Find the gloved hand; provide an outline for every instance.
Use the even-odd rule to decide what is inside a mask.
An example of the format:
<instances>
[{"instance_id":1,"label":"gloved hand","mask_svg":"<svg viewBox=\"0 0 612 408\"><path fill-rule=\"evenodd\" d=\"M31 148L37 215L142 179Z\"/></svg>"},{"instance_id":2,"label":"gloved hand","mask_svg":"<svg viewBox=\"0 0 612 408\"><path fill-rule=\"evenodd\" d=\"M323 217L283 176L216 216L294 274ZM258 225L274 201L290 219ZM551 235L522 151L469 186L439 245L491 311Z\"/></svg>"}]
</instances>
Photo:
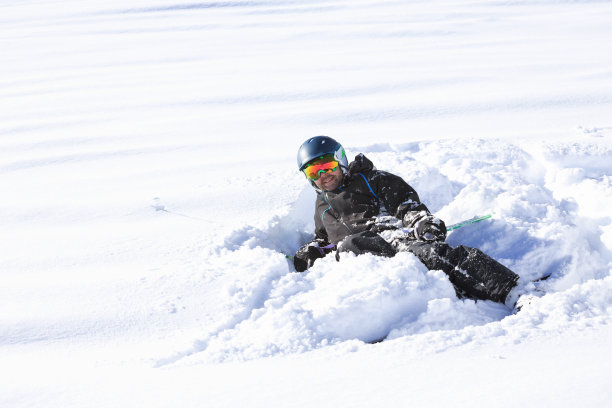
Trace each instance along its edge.
<instances>
[{"instance_id":1,"label":"gloved hand","mask_svg":"<svg viewBox=\"0 0 612 408\"><path fill-rule=\"evenodd\" d=\"M307 244L299 249L295 255L293 259L295 268L297 272L302 272L304 271L313 265L316 259L323 258L326 254L326 253L331 251L331 249L318 247L320 246Z\"/></svg>"},{"instance_id":2,"label":"gloved hand","mask_svg":"<svg viewBox=\"0 0 612 408\"><path fill-rule=\"evenodd\" d=\"M425 211L420 211L418 212L410 212L405 215L403 220L404 226L411 228L415 238L420 241L445 241L447 233L445 223L441 220Z\"/></svg>"},{"instance_id":3,"label":"gloved hand","mask_svg":"<svg viewBox=\"0 0 612 408\"><path fill-rule=\"evenodd\" d=\"M417 240L422 241L444 241L447 235L446 226L444 222L438 218L431 215L423 218L416 223L414 227L414 233Z\"/></svg>"}]
</instances>

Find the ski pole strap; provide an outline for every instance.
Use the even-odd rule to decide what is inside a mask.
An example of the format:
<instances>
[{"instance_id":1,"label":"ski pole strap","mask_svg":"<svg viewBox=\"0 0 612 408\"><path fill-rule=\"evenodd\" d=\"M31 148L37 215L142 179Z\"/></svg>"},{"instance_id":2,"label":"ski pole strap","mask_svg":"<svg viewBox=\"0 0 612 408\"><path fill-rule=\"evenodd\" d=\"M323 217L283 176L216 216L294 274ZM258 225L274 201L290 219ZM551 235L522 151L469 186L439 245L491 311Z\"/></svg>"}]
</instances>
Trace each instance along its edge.
<instances>
[{"instance_id":1,"label":"ski pole strap","mask_svg":"<svg viewBox=\"0 0 612 408\"><path fill-rule=\"evenodd\" d=\"M336 246L333 244L329 244L329 245L322 247L317 246L314 248L317 248L322 256L325 256L325 249L332 249Z\"/></svg>"}]
</instances>

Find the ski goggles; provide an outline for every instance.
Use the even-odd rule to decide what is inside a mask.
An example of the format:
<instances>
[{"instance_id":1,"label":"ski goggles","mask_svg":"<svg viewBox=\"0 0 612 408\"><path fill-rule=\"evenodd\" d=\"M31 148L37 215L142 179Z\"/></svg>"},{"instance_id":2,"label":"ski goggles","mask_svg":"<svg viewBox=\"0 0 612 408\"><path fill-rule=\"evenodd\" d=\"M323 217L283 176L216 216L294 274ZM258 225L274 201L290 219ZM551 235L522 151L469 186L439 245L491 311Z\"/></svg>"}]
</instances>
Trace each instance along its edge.
<instances>
[{"instance_id":1,"label":"ski goggles","mask_svg":"<svg viewBox=\"0 0 612 408\"><path fill-rule=\"evenodd\" d=\"M321 175L327 172L333 172L338 168L339 164L333 155L326 155L310 164L303 170L306 176L310 180L315 181L319 179Z\"/></svg>"}]
</instances>

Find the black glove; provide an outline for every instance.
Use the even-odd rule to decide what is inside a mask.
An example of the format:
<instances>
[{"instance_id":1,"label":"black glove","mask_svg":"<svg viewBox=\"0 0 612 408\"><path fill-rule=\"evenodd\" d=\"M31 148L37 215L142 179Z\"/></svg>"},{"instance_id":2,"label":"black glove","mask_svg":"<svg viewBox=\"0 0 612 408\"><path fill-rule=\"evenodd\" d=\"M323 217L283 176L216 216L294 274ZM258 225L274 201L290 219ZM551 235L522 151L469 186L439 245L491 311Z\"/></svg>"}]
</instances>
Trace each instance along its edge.
<instances>
[{"instance_id":1,"label":"black glove","mask_svg":"<svg viewBox=\"0 0 612 408\"><path fill-rule=\"evenodd\" d=\"M407 213L403 221L405 226L412 228L413 233L415 238L420 241L444 241L447 235L446 226L444 222L438 218L424 211L421 211L417 213Z\"/></svg>"},{"instance_id":2,"label":"black glove","mask_svg":"<svg viewBox=\"0 0 612 408\"><path fill-rule=\"evenodd\" d=\"M417 222L414 228L415 237L421 241L445 241L447 234L445 223L441 220L433 216L429 216Z\"/></svg>"},{"instance_id":3,"label":"black glove","mask_svg":"<svg viewBox=\"0 0 612 408\"><path fill-rule=\"evenodd\" d=\"M295 268L297 272L302 272L304 271L313 265L316 259L322 258L327 254L325 253L331 252L331 248L324 248L317 246L308 244L299 249L295 255L293 259Z\"/></svg>"}]
</instances>

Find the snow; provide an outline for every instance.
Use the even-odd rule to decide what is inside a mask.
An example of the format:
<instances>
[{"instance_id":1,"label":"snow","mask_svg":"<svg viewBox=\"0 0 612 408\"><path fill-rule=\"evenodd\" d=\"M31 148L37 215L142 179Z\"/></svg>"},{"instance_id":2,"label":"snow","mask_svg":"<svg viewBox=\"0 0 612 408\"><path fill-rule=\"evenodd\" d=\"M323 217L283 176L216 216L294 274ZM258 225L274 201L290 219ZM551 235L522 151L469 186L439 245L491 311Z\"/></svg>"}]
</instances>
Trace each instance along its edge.
<instances>
[{"instance_id":1,"label":"snow","mask_svg":"<svg viewBox=\"0 0 612 408\"><path fill-rule=\"evenodd\" d=\"M213 2L52 0L1 3L0 130L0 406L399 406L609 406L612 324L612 59L606 40L612 36L612 4L605 1L372 1L321 0L304 2L278 0ZM369 255L321 259L306 273L296 274L284 254L291 254L313 234L314 191L296 168L295 153L304 139L323 133L342 141L349 159L362 152L379 168L400 175L416 189L424 203L448 224L493 212L493 218L451 232L448 243L478 247L515 271L526 281L551 273L539 286L546 293L514 315L500 303L459 300L442 271L428 271L408 252L387 260Z\"/></svg>"}]
</instances>

